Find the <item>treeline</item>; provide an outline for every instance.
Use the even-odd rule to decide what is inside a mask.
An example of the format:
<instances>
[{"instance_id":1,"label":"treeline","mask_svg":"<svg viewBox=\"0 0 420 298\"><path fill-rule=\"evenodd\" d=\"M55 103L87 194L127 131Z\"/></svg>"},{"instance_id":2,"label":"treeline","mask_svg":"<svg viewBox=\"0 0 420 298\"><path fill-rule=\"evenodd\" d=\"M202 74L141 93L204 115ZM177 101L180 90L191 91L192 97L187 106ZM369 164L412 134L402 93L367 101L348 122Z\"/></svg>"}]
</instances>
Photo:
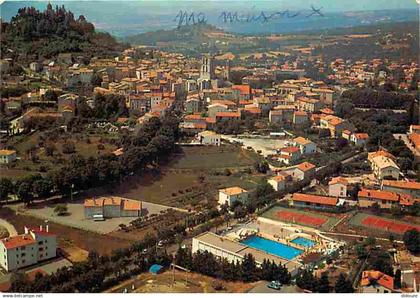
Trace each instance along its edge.
<instances>
[{"instance_id":1,"label":"treeline","mask_svg":"<svg viewBox=\"0 0 420 298\"><path fill-rule=\"evenodd\" d=\"M270 281L274 280L279 281L284 284L288 284L291 280L291 276L286 267L275 263L265 259L259 268L251 254L246 254L242 262L236 261L229 262L226 258L219 258L207 251L198 251L193 254L188 248L181 248L176 252L175 261L176 265L183 267L194 272L229 281L233 281L254 282L260 280L265 280Z\"/></svg>"},{"instance_id":2,"label":"treeline","mask_svg":"<svg viewBox=\"0 0 420 298\"><path fill-rule=\"evenodd\" d=\"M158 166L160 162L165 160L172 151L179 136L178 127L178 119L170 113L162 120L156 117L152 118L141 127L136 135L123 135L118 143L123 149L123 155L118 157L112 154L106 155L102 155L95 159L94 157L87 158L77 155L72 156L64 166L57 170L44 176L38 175L29 177L18 181L14 183L6 178L0 179L0 200L6 200L9 194L15 194L25 202L29 203L35 198L44 198L49 196L54 193L58 193L64 195L68 195L72 189L79 191L98 186L108 185L118 182L131 173L141 173L149 166L154 167Z\"/></svg>"},{"instance_id":3,"label":"treeline","mask_svg":"<svg viewBox=\"0 0 420 298\"><path fill-rule=\"evenodd\" d=\"M123 50L124 46L116 42L109 34L96 32L93 24L87 21L83 15L79 16L76 20L72 12L66 10L63 6L53 9L50 3L45 11L40 11L33 7L28 7L20 8L16 16L12 17L10 23L2 22L1 31L1 52L11 56L22 54L25 56L29 54L34 54L40 57L44 57L49 58L59 53L74 52L85 52L91 55L105 55L115 51ZM6 50L11 48L13 52Z\"/></svg>"},{"instance_id":4,"label":"treeline","mask_svg":"<svg viewBox=\"0 0 420 298\"><path fill-rule=\"evenodd\" d=\"M396 94L392 92L376 91L369 89L356 89L356 90L344 92L341 98L337 102L335 106L335 111L337 115L350 121L356 128L358 132L365 132L369 134L369 139L367 145L368 152L378 150L380 146L384 147L397 158L397 163L403 171L413 169L415 157L402 140L395 139L393 134L405 134L410 124L415 122L416 118L414 111L414 99L412 95ZM356 109L356 104L363 104L367 105L364 107L381 108L407 109L408 113L395 113L391 110L376 110L362 111ZM368 96L364 100L363 96ZM388 99L390 103L385 103Z\"/></svg>"},{"instance_id":5,"label":"treeline","mask_svg":"<svg viewBox=\"0 0 420 298\"><path fill-rule=\"evenodd\" d=\"M308 270L303 270L296 276L296 285L301 288L312 292L319 293L327 293L331 292L342 293L353 293L354 289L350 280L341 272L334 286L330 282L327 273L323 273L320 278L315 277L312 271Z\"/></svg>"},{"instance_id":6,"label":"treeline","mask_svg":"<svg viewBox=\"0 0 420 298\"><path fill-rule=\"evenodd\" d=\"M403 94L394 92L390 92L383 90L376 90L371 88L367 88L357 89L358 88L344 91L341 97L349 99L353 105L357 107L366 108L389 109L405 109L410 113L413 108L415 97L409 94Z\"/></svg>"},{"instance_id":7,"label":"treeline","mask_svg":"<svg viewBox=\"0 0 420 298\"><path fill-rule=\"evenodd\" d=\"M125 98L123 95L115 94L108 94L104 95L97 93L93 97L93 104L94 108L92 108L87 104L85 100L79 100L77 111L78 116L87 119L92 119L115 120L119 117L127 117L129 113L127 107L125 103Z\"/></svg>"}]
</instances>

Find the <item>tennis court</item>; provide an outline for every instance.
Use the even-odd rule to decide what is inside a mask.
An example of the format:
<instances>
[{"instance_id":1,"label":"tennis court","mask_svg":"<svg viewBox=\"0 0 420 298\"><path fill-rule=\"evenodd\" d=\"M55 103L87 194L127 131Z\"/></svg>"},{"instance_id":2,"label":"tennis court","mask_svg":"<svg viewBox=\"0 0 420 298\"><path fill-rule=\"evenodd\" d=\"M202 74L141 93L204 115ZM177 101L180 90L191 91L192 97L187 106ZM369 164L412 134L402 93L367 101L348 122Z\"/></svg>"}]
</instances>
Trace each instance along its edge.
<instances>
[{"instance_id":1,"label":"tennis court","mask_svg":"<svg viewBox=\"0 0 420 298\"><path fill-rule=\"evenodd\" d=\"M326 223L327 219L314 216L312 216L291 211L286 211L282 210L277 212L277 215L279 219L285 221L315 227L319 227Z\"/></svg>"},{"instance_id":2,"label":"tennis court","mask_svg":"<svg viewBox=\"0 0 420 298\"><path fill-rule=\"evenodd\" d=\"M371 227L377 228L391 232L402 234L406 232L407 230L416 229L420 232L420 227L413 225L395 222L391 220L388 220L371 216L367 216L362 222L363 225Z\"/></svg>"},{"instance_id":3,"label":"tennis court","mask_svg":"<svg viewBox=\"0 0 420 298\"><path fill-rule=\"evenodd\" d=\"M268 218L277 221L315 228L323 230L328 230L337 223L340 218L339 216L332 215L330 216L324 213L321 213L313 210L309 210L295 209L283 207L275 205L260 215L262 217Z\"/></svg>"}]
</instances>

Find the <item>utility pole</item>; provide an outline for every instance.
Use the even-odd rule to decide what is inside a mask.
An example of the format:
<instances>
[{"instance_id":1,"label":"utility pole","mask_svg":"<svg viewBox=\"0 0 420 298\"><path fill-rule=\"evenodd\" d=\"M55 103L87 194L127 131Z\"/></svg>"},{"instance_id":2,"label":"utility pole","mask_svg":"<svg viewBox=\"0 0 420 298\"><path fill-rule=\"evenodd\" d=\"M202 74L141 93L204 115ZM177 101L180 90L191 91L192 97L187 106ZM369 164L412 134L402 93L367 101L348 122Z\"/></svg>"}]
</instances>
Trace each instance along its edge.
<instances>
[{"instance_id":1,"label":"utility pole","mask_svg":"<svg viewBox=\"0 0 420 298\"><path fill-rule=\"evenodd\" d=\"M71 184L70 194L71 200L72 202L73 200L73 192L74 184Z\"/></svg>"}]
</instances>

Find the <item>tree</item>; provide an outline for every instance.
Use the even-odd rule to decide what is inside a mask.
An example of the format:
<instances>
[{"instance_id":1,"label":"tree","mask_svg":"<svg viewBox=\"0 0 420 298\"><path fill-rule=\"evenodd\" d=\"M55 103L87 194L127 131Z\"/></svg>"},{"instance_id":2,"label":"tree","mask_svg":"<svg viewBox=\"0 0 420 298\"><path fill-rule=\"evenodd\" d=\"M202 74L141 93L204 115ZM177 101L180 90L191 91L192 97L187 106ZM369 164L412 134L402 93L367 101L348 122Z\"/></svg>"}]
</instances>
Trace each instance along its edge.
<instances>
[{"instance_id":1,"label":"tree","mask_svg":"<svg viewBox=\"0 0 420 298\"><path fill-rule=\"evenodd\" d=\"M331 289L330 283L329 282L328 275L325 271L324 274L323 272L319 281L319 285L317 291L317 292L322 293L329 293Z\"/></svg>"},{"instance_id":2,"label":"tree","mask_svg":"<svg viewBox=\"0 0 420 298\"><path fill-rule=\"evenodd\" d=\"M73 142L67 142L63 144L62 148L62 152L65 154L71 154L76 152L76 150L75 146Z\"/></svg>"},{"instance_id":3,"label":"tree","mask_svg":"<svg viewBox=\"0 0 420 298\"><path fill-rule=\"evenodd\" d=\"M351 283L342 272L340 274L334 287L335 292L338 293L353 293L354 291L354 290Z\"/></svg>"},{"instance_id":4,"label":"tree","mask_svg":"<svg viewBox=\"0 0 420 298\"><path fill-rule=\"evenodd\" d=\"M309 290L315 293L319 286L319 279L315 278L312 272L308 270L303 270L296 278L296 285L301 288L304 289Z\"/></svg>"},{"instance_id":5,"label":"tree","mask_svg":"<svg viewBox=\"0 0 420 298\"><path fill-rule=\"evenodd\" d=\"M26 276L24 272L19 271L17 272L12 273L10 280L11 286L10 291L18 293L21 292L25 292L25 285L27 285L28 281Z\"/></svg>"},{"instance_id":6,"label":"tree","mask_svg":"<svg viewBox=\"0 0 420 298\"><path fill-rule=\"evenodd\" d=\"M97 86L101 86L102 80L102 79L96 72L92 77L90 82L92 86L97 87Z\"/></svg>"},{"instance_id":7,"label":"tree","mask_svg":"<svg viewBox=\"0 0 420 298\"><path fill-rule=\"evenodd\" d=\"M376 202L373 204L372 204L370 208L373 213L377 215L381 213L382 210L381 209L380 205Z\"/></svg>"},{"instance_id":8,"label":"tree","mask_svg":"<svg viewBox=\"0 0 420 298\"><path fill-rule=\"evenodd\" d=\"M241 264L242 280L246 282L252 282L257 280L258 278L258 273L254 257L250 254L246 254Z\"/></svg>"},{"instance_id":9,"label":"tree","mask_svg":"<svg viewBox=\"0 0 420 298\"><path fill-rule=\"evenodd\" d=\"M376 243L376 239L374 237L370 236L365 239L365 244L371 247L375 245Z\"/></svg>"},{"instance_id":10,"label":"tree","mask_svg":"<svg viewBox=\"0 0 420 298\"><path fill-rule=\"evenodd\" d=\"M62 216L68 214L68 207L64 204L59 204L54 208L54 212L59 216Z\"/></svg>"},{"instance_id":11,"label":"tree","mask_svg":"<svg viewBox=\"0 0 420 298\"><path fill-rule=\"evenodd\" d=\"M32 189L33 193L37 195L39 197L46 197L50 195L52 190L53 190L53 185L51 179L45 178L41 178L33 182Z\"/></svg>"},{"instance_id":12,"label":"tree","mask_svg":"<svg viewBox=\"0 0 420 298\"><path fill-rule=\"evenodd\" d=\"M2 201L7 200L8 196L13 190L13 184L11 180L7 178L1 178L0 181L0 201Z\"/></svg>"},{"instance_id":13,"label":"tree","mask_svg":"<svg viewBox=\"0 0 420 298\"><path fill-rule=\"evenodd\" d=\"M394 286L396 289L400 289L401 287L401 271L402 270L398 269L395 271L394 280Z\"/></svg>"},{"instance_id":14,"label":"tree","mask_svg":"<svg viewBox=\"0 0 420 298\"><path fill-rule=\"evenodd\" d=\"M32 192L31 194L32 187L30 183L25 181L23 181L19 183L17 194L20 199L21 199L27 204L31 202L33 197L32 196Z\"/></svg>"},{"instance_id":15,"label":"tree","mask_svg":"<svg viewBox=\"0 0 420 298\"><path fill-rule=\"evenodd\" d=\"M411 253L416 254L420 252L420 240L419 231L416 230L416 229L413 229L406 231L403 236L403 240L406 247Z\"/></svg>"},{"instance_id":16,"label":"tree","mask_svg":"<svg viewBox=\"0 0 420 298\"><path fill-rule=\"evenodd\" d=\"M402 215L402 211L400 206L398 205L392 205L390 209L390 211L392 215L392 216L396 217L400 217Z\"/></svg>"},{"instance_id":17,"label":"tree","mask_svg":"<svg viewBox=\"0 0 420 298\"><path fill-rule=\"evenodd\" d=\"M368 253L364 245L362 244L357 244L355 247L355 249L358 259L363 259L367 257Z\"/></svg>"}]
</instances>

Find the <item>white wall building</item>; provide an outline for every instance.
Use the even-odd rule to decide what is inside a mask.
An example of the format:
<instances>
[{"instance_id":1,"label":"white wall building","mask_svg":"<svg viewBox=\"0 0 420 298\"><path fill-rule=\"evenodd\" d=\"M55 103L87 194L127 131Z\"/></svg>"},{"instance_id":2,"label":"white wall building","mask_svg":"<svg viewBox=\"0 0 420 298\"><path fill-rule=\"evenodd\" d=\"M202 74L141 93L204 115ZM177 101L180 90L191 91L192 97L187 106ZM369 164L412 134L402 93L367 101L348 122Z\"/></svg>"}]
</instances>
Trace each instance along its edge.
<instances>
[{"instance_id":1,"label":"white wall building","mask_svg":"<svg viewBox=\"0 0 420 298\"><path fill-rule=\"evenodd\" d=\"M243 203L245 203L249 198L249 192L239 187L229 187L231 188L220 189L219 192L219 197L218 201L219 205L224 205L227 203L228 206L231 206L234 202L239 201Z\"/></svg>"},{"instance_id":2,"label":"white wall building","mask_svg":"<svg viewBox=\"0 0 420 298\"><path fill-rule=\"evenodd\" d=\"M41 225L39 228L31 229L25 228L25 234L5 238L0 240L0 265L7 271L12 271L35 264L42 261L56 257L57 243L57 239L56 235L50 232L47 225L44 229Z\"/></svg>"},{"instance_id":3,"label":"white wall building","mask_svg":"<svg viewBox=\"0 0 420 298\"><path fill-rule=\"evenodd\" d=\"M198 140L201 144L210 145L220 146L221 144L221 136L212 131L204 131L197 134L197 138Z\"/></svg>"},{"instance_id":4,"label":"white wall building","mask_svg":"<svg viewBox=\"0 0 420 298\"><path fill-rule=\"evenodd\" d=\"M333 177L329 183L329 196L334 197L338 197L342 198L347 197L347 189L348 183L347 179L340 177Z\"/></svg>"},{"instance_id":5,"label":"white wall building","mask_svg":"<svg viewBox=\"0 0 420 298\"><path fill-rule=\"evenodd\" d=\"M267 183L271 185L274 189L276 191L284 190L286 185L286 178L282 175L277 175L267 180Z\"/></svg>"}]
</instances>

